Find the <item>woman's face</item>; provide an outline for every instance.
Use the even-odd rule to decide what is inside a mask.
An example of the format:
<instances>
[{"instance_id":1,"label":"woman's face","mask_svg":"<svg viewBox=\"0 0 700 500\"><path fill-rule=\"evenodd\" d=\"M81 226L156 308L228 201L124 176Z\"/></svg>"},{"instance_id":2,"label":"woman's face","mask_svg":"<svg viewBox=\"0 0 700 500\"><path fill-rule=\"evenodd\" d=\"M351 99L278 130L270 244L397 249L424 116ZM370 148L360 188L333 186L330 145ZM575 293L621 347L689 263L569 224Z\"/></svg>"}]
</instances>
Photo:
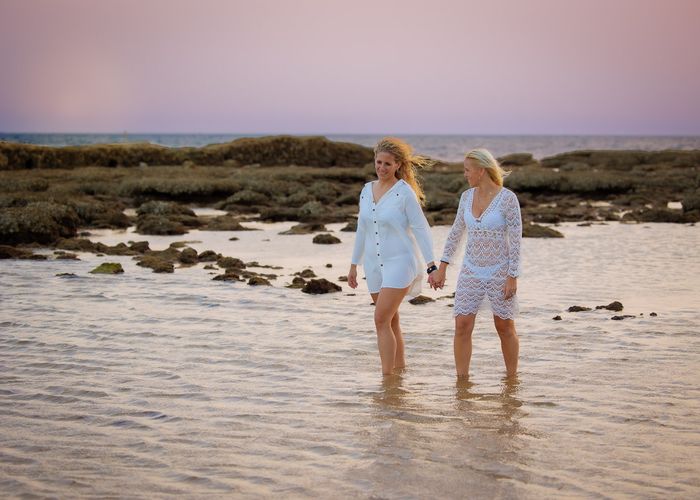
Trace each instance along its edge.
<instances>
[{"instance_id":1,"label":"woman's face","mask_svg":"<svg viewBox=\"0 0 700 500\"><path fill-rule=\"evenodd\" d=\"M467 181L471 187L476 187L479 183L485 173L484 168L479 165L476 161L470 158L464 159L464 176Z\"/></svg>"},{"instance_id":2,"label":"woman's face","mask_svg":"<svg viewBox=\"0 0 700 500\"><path fill-rule=\"evenodd\" d=\"M400 168L400 165L392 154L385 152L379 152L375 157L375 170L379 179L382 180L387 180L395 178L396 171Z\"/></svg>"}]
</instances>

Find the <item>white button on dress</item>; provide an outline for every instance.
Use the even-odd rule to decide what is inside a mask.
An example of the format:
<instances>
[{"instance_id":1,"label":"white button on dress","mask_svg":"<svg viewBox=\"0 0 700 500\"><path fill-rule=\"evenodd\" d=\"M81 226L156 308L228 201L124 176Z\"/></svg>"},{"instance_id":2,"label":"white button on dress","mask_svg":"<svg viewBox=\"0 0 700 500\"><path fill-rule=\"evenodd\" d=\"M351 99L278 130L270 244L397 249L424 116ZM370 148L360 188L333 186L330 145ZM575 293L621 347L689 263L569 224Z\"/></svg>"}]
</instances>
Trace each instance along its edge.
<instances>
[{"instance_id":1,"label":"white button on dress","mask_svg":"<svg viewBox=\"0 0 700 500\"><path fill-rule=\"evenodd\" d=\"M368 288L371 293L378 293L381 288L405 288L410 286L408 296L415 296L420 292L425 270L419 258L420 251L426 264L433 261L433 246L430 228L413 189L403 180L398 180L375 204L372 189L373 182L365 184L360 195L358 222L353 254L351 262L356 265L362 264L366 276Z\"/></svg>"}]
</instances>

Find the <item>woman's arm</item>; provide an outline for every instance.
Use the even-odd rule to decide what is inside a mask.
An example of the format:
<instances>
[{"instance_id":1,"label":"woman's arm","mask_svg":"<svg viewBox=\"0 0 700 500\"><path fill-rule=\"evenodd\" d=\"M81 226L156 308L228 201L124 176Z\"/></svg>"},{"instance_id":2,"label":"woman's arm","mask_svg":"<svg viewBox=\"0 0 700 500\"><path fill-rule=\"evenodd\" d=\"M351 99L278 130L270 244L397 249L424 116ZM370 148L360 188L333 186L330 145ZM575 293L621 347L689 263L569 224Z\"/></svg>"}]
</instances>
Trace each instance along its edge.
<instances>
[{"instance_id":1,"label":"woman's arm","mask_svg":"<svg viewBox=\"0 0 700 500\"><path fill-rule=\"evenodd\" d=\"M455 219L452 226L445 243L443 254L441 258L441 262L447 264L452 264L452 259L460 246L463 239L466 228L463 211L465 203L466 194L462 194Z\"/></svg>"},{"instance_id":2,"label":"woman's arm","mask_svg":"<svg viewBox=\"0 0 700 500\"><path fill-rule=\"evenodd\" d=\"M517 279L520 273L520 267L521 259L520 252L522 236L522 222L519 203L516 196L514 194L506 200L505 208L506 230L509 260L508 264L508 275L504 289L504 299L511 299L517 292Z\"/></svg>"},{"instance_id":3,"label":"woman's arm","mask_svg":"<svg viewBox=\"0 0 700 500\"><path fill-rule=\"evenodd\" d=\"M428 267L434 265L433 242L430 227L419 203L412 189L408 188L411 192L404 195L404 209L407 216L409 225L414 235L421 252Z\"/></svg>"},{"instance_id":4,"label":"woman's arm","mask_svg":"<svg viewBox=\"0 0 700 500\"><path fill-rule=\"evenodd\" d=\"M507 237L509 261L508 274L510 277L517 278L520 273L521 257L522 221L519 203L516 196L513 194L506 199L505 209L506 231Z\"/></svg>"},{"instance_id":5,"label":"woman's arm","mask_svg":"<svg viewBox=\"0 0 700 500\"><path fill-rule=\"evenodd\" d=\"M361 224L361 220L358 214L358 218L353 251L351 259L351 265L347 276L349 286L354 289L358 286L357 281L357 265L361 263L363 258L365 243L365 232L364 225ZM361 211L362 193L361 193L358 213L360 210Z\"/></svg>"}]
</instances>

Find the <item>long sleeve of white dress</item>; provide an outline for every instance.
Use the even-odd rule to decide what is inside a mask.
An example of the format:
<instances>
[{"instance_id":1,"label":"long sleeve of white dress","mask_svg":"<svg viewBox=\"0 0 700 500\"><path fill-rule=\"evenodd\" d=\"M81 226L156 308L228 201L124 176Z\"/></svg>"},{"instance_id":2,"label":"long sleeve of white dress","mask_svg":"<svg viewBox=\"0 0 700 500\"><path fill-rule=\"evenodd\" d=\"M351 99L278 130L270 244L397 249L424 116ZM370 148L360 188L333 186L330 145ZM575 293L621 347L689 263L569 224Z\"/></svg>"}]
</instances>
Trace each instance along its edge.
<instances>
[{"instance_id":1,"label":"long sleeve of white dress","mask_svg":"<svg viewBox=\"0 0 700 500\"><path fill-rule=\"evenodd\" d=\"M516 196L508 196L503 204L504 206L503 214L506 221L506 233L508 241L508 251L509 261L508 275L517 278L520 274L520 268L521 258L520 254L522 235L522 223L520 207Z\"/></svg>"},{"instance_id":2,"label":"long sleeve of white dress","mask_svg":"<svg viewBox=\"0 0 700 500\"><path fill-rule=\"evenodd\" d=\"M465 192L461 196L456 216L446 241L441 259L441 261L452 265L454 256L457 251L461 246L467 228L464 217Z\"/></svg>"},{"instance_id":3,"label":"long sleeve of white dress","mask_svg":"<svg viewBox=\"0 0 700 500\"><path fill-rule=\"evenodd\" d=\"M408 195L404 197L404 209L408 219L408 223L412 231L421 253L424 259L426 264L434 261L433 244L430 227L419 203L416 196Z\"/></svg>"},{"instance_id":4,"label":"long sleeve of white dress","mask_svg":"<svg viewBox=\"0 0 700 500\"><path fill-rule=\"evenodd\" d=\"M358 217L353 251L351 259L351 264L355 265L359 265L362 263L365 245L366 230L364 224L361 224ZM360 201L357 207L361 207L364 195L367 189L365 185L362 190L360 196Z\"/></svg>"}]
</instances>

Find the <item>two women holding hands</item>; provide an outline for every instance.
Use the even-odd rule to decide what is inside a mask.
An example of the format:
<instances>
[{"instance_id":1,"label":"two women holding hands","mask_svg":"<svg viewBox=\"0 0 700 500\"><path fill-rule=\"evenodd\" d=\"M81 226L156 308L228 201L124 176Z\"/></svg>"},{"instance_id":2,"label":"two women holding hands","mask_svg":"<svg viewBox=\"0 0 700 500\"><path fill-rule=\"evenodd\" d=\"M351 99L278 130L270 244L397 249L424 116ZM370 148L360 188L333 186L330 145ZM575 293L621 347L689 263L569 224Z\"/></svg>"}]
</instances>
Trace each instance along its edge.
<instances>
[{"instance_id":1,"label":"two women holding hands","mask_svg":"<svg viewBox=\"0 0 700 500\"><path fill-rule=\"evenodd\" d=\"M357 287L357 265L363 262L368 287L375 305L375 323L382 368L385 375L405 366L404 343L399 322L399 305L405 296L418 294L423 274L417 247L422 254L431 287L438 289L444 287L446 271L466 234L467 242L461 270L458 277L454 308L455 325L454 352L457 377L468 377L472 348L472 336L476 315L480 308L490 304L508 375L517 373L519 345L514 322L517 311L517 280L520 270L520 245L522 229L519 203L514 193L503 187L504 172L490 153L482 148L468 152L464 161L464 174L471 187L461 195L458 211L445 245L439 269L434 264L430 228L421 209L425 197L416 177L416 169L427 165L429 161L424 158L412 155L410 146L398 139L388 138L379 142L375 148L375 169L379 180L365 184L360 196L358 225L348 282L353 289Z\"/></svg>"}]
</instances>

